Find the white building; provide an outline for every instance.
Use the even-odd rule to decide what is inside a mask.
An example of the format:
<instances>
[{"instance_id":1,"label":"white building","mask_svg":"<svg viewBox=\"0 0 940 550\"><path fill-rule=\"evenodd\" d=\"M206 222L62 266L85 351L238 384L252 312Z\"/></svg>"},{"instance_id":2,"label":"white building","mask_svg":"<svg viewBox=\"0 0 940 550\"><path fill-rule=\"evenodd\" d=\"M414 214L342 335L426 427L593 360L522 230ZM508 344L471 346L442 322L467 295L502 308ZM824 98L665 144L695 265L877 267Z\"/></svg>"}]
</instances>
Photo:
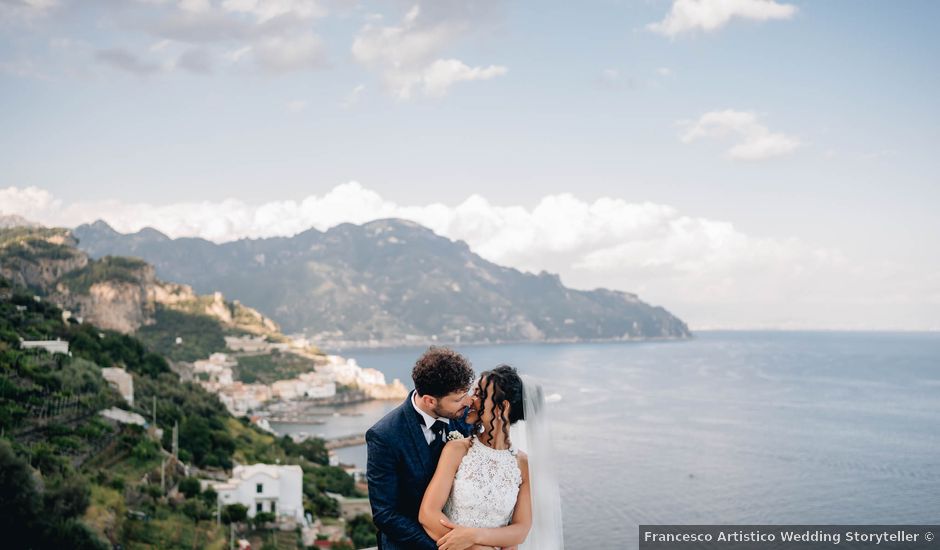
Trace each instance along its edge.
<instances>
[{"instance_id":1,"label":"white building","mask_svg":"<svg viewBox=\"0 0 940 550\"><path fill-rule=\"evenodd\" d=\"M29 341L21 340L20 343L21 349L41 348L50 353L58 353L69 354L69 344L67 341L57 340L33 341Z\"/></svg>"},{"instance_id":2,"label":"white building","mask_svg":"<svg viewBox=\"0 0 940 550\"><path fill-rule=\"evenodd\" d=\"M111 408L100 411L99 414L104 417L123 424L132 424L140 426L146 426L146 420L140 414L123 410L112 406Z\"/></svg>"},{"instance_id":3,"label":"white building","mask_svg":"<svg viewBox=\"0 0 940 550\"><path fill-rule=\"evenodd\" d=\"M107 368L102 368L101 372L104 379L117 389L118 391L129 405L133 406L134 402L134 396L133 377L122 368L111 367Z\"/></svg>"},{"instance_id":4,"label":"white building","mask_svg":"<svg viewBox=\"0 0 940 550\"><path fill-rule=\"evenodd\" d=\"M225 336L226 347L231 350L251 353L264 352L269 351L269 344L264 336Z\"/></svg>"},{"instance_id":5,"label":"white building","mask_svg":"<svg viewBox=\"0 0 940 550\"><path fill-rule=\"evenodd\" d=\"M233 416L244 416L248 411L260 408L264 402L268 401L273 397L270 386L262 384L245 384L236 380L231 385L219 388L217 394L220 400L227 408Z\"/></svg>"},{"instance_id":6,"label":"white building","mask_svg":"<svg viewBox=\"0 0 940 550\"><path fill-rule=\"evenodd\" d=\"M210 486L217 492L219 501L222 506L238 503L247 507L249 516L254 517L257 513L264 512L272 513L279 518L291 518L299 522L304 522L303 498L302 494L303 474L301 467L296 465L281 465L256 464L244 466L236 466L233 470L233 477L226 482L204 482L205 485Z\"/></svg>"},{"instance_id":7,"label":"white building","mask_svg":"<svg viewBox=\"0 0 940 550\"><path fill-rule=\"evenodd\" d=\"M358 385L362 386L377 385L385 385L386 382L384 374L376 369L370 368L363 368L358 372L357 381Z\"/></svg>"},{"instance_id":8,"label":"white building","mask_svg":"<svg viewBox=\"0 0 940 550\"><path fill-rule=\"evenodd\" d=\"M206 372L211 373L220 371L227 367L230 368L237 365L237 361L230 359L228 355L224 353L214 353L210 355L209 359L194 361L194 372Z\"/></svg>"},{"instance_id":9,"label":"white building","mask_svg":"<svg viewBox=\"0 0 940 550\"><path fill-rule=\"evenodd\" d=\"M312 398L329 398L335 396L336 392L336 384L333 382L323 382L319 383L312 383L307 387L306 396Z\"/></svg>"},{"instance_id":10,"label":"white building","mask_svg":"<svg viewBox=\"0 0 940 550\"><path fill-rule=\"evenodd\" d=\"M237 366L237 361L229 358L227 354L221 353L212 353L209 359L195 361L193 365L193 373L197 375L205 374L207 379L200 378L200 383L206 391L216 392L221 388L231 385L233 382L233 374L232 367Z\"/></svg>"},{"instance_id":11,"label":"white building","mask_svg":"<svg viewBox=\"0 0 940 550\"><path fill-rule=\"evenodd\" d=\"M284 400L290 400L304 397L319 398L333 397L336 393L336 385L328 375L312 372L300 374L297 378L286 380L277 381L271 384L271 392L274 397Z\"/></svg>"},{"instance_id":12,"label":"white building","mask_svg":"<svg viewBox=\"0 0 940 550\"><path fill-rule=\"evenodd\" d=\"M359 366L355 359L347 359L340 356L332 355L328 355L326 364L317 368L318 372L332 376L338 383L346 385L355 385L361 387L373 385L382 385L386 384L383 372L370 368L363 368Z\"/></svg>"},{"instance_id":13,"label":"white building","mask_svg":"<svg viewBox=\"0 0 940 550\"><path fill-rule=\"evenodd\" d=\"M396 379L392 384L387 384L384 374L376 369L360 367L354 359L347 359L339 356L331 355L326 357L327 363L318 367L318 373L331 377L339 384L355 386L365 391L366 394L375 399L400 399L408 396L408 391L400 381Z\"/></svg>"}]
</instances>

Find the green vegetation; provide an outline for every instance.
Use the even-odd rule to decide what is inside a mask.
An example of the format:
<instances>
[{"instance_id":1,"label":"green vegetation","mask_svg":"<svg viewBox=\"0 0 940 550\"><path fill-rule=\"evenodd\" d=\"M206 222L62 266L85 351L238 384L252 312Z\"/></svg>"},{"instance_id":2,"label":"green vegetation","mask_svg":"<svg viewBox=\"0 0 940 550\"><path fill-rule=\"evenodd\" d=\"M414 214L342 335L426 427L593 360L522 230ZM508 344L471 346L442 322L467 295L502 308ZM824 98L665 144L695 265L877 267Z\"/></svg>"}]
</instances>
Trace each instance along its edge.
<instances>
[{"instance_id":1,"label":"green vegetation","mask_svg":"<svg viewBox=\"0 0 940 550\"><path fill-rule=\"evenodd\" d=\"M234 522L242 522L247 520L248 516L247 512L248 510L246 506L236 503L224 507L221 512L221 520L227 524Z\"/></svg>"},{"instance_id":2,"label":"green vegetation","mask_svg":"<svg viewBox=\"0 0 940 550\"><path fill-rule=\"evenodd\" d=\"M200 467L228 469L232 467L231 455L235 450L236 443L226 426L230 416L215 395L209 394L196 385L189 383L180 383L176 375L168 372L153 376L134 376L136 401L141 405L140 413L150 417L150 406L156 396L157 425L164 430L162 444L165 449L171 448L173 426L179 424L179 458Z\"/></svg>"},{"instance_id":3,"label":"green vegetation","mask_svg":"<svg viewBox=\"0 0 940 550\"><path fill-rule=\"evenodd\" d=\"M354 481L342 468L333 466L323 466L304 473L304 483L306 488L308 483L313 483L318 490L322 492L329 492L338 494L349 497L362 497L366 496L358 491L355 487Z\"/></svg>"},{"instance_id":4,"label":"green vegetation","mask_svg":"<svg viewBox=\"0 0 940 550\"><path fill-rule=\"evenodd\" d=\"M70 348L73 356L87 359L103 367L122 366L132 373L145 376L156 376L170 372L169 366L166 360L161 356L148 350L140 341L133 337L112 331L101 331L92 325L84 324L70 327L66 335L70 343Z\"/></svg>"},{"instance_id":5,"label":"green vegetation","mask_svg":"<svg viewBox=\"0 0 940 550\"><path fill-rule=\"evenodd\" d=\"M66 246L42 240L27 240L27 241L11 243L2 247L2 258L15 258L25 260L47 259L50 260L65 260L70 259L76 256L74 250Z\"/></svg>"},{"instance_id":6,"label":"green vegetation","mask_svg":"<svg viewBox=\"0 0 940 550\"><path fill-rule=\"evenodd\" d=\"M68 234L68 230L63 228L54 228L17 226L9 228L0 228L0 248L7 246L14 243L37 240L45 240L59 238L66 238Z\"/></svg>"},{"instance_id":7,"label":"green vegetation","mask_svg":"<svg viewBox=\"0 0 940 550\"><path fill-rule=\"evenodd\" d=\"M141 271L149 267L147 263L140 259L116 256L107 256L98 260L90 260L85 267L68 273L62 277L61 281L74 293L81 294L86 294L93 285L100 282L121 282L133 284L139 283L141 279Z\"/></svg>"},{"instance_id":8,"label":"green vegetation","mask_svg":"<svg viewBox=\"0 0 940 550\"><path fill-rule=\"evenodd\" d=\"M0 350L17 347L20 337L27 340L44 339L52 339L63 334L61 318L55 316L59 309L52 305L42 301L37 301L33 298L33 294L21 289L14 289L8 280L0 278L0 296L7 295L7 299L0 300L0 346Z\"/></svg>"},{"instance_id":9,"label":"green vegetation","mask_svg":"<svg viewBox=\"0 0 940 550\"><path fill-rule=\"evenodd\" d=\"M226 347L224 337L225 333L220 322L216 319L206 315L174 310L157 305L153 324L141 327L136 336L151 349L174 361L193 361L207 358L213 353L225 351ZM182 343L176 344L176 337L181 337Z\"/></svg>"},{"instance_id":10,"label":"green vegetation","mask_svg":"<svg viewBox=\"0 0 940 550\"><path fill-rule=\"evenodd\" d=\"M195 520L183 514L162 510L158 516L144 520L140 519L127 520L124 524L124 538L127 542L125 547L131 550L141 550L155 548L195 548L217 550L228 548L226 541L226 532L212 519Z\"/></svg>"},{"instance_id":11,"label":"green vegetation","mask_svg":"<svg viewBox=\"0 0 940 550\"><path fill-rule=\"evenodd\" d=\"M358 496L351 478L338 468L329 467L324 441L313 439L300 443L261 432L243 419L233 419L215 397L194 384L180 382L163 357L149 350L138 338L62 321L61 310L0 278L0 456L0 520L9 528L4 532L30 537L21 544L13 538L13 546L40 548L104 548L119 544L126 548L226 548L227 528L215 525L216 492L201 490L197 480L182 476L182 468L166 458L173 426L179 424L180 459L201 468L231 468L234 459L244 463L262 462L300 465L304 472L304 509L320 517L340 517L338 505L325 491ZM122 398L101 378L101 366L123 366L134 378L136 406L130 409L150 418L154 396L156 400L157 426L163 430L162 440L156 439L154 430L116 424L97 415L98 410L112 406L127 407ZM21 337L32 339L61 339L70 342L71 356L18 348ZM245 522L247 511L242 505L225 506L220 515L224 522ZM277 533L278 548L296 548L295 533ZM161 462L169 464L163 471L167 489L176 487L182 496L177 501L161 489Z\"/></svg>"},{"instance_id":12,"label":"green vegetation","mask_svg":"<svg viewBox=\"0 0 940 550\"><path fill-rule=\"evenodd\" d=\"M322 465L327 465L329 461L329 453L322 439L313 438L309 438L299 443L295 443L289 436L282 436L278 441L279 446L289 455L301 457L311 462Z\"/></svg>"},{"instance_id":13,"label":"green vegetation","mask_svg":"<svg viewBox=\"0 0 940 550\"><path fill-rule=\"evenodd\" d=\"M5 537L4 546L19 547L22 542L24 547L45 548L69 548L95 550L108 548L78 519L88 505L90 492L87 482L79 476L62 476L50 477L42 485L37 482L27 462L15 454L10 444L4 440L0 440L0 496L0 527Z\"/></svg>"},{"instance_id":14,"label":"green vegetation","mask_svg":"<svg viewBox=\"0 0 940 550\"><path fill-rule=\"evenodd\" d=\"M370 516L363 514L356 516L347 522L346 530L347 536L351 539L353 544L356 549L373 547L377 546L377 530Z\"/></svg>"},{"instance_id":15,"label":"green vegetation","mask_svg":"<svg viewBox=\"0 0 940 550\"><path fill-rule=\"evenodd\" d=\"M50 260L59 260L70 259L81 254L73 248L55 241L69 241L68 230L56 228L12 227L14 228L0 228L0 259L6 260L17 259L33 261L45 259Z\"/></svg>"},{"instance_id":16,"label":"green vegetation","mask_svg":"<svg viewBox=\"0 0 940 550\"><path fill-rule=\"evenodd\" d=\"M311 359L292 353L281 353L277 350L273 350L269 355L238 356L238 365L235 373L238 380L247 383L256 383L270 384L278 380L283 380L295 378L300 374L315 371L315 363Z\"/></svg>"}]
</instances>

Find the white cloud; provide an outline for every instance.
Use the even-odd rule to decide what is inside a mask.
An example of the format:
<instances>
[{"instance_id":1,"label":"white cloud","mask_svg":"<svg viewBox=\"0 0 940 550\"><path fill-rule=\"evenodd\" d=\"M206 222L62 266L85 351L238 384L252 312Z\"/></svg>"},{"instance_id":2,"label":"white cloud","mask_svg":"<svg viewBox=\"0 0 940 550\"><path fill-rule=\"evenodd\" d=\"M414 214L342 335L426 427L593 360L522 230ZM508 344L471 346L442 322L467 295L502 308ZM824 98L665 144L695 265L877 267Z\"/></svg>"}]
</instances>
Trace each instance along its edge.
<instances>
[{"instance_id":1,"label":"white cloud","mask_svg":"<svg viewBox=\"0 0 940 550\"><path fill-rule=\"evenodd\" d=\"M664 84L667 80L672 78L676 75L671 69L664 67L659 67L652 71L646 76L639 76L625 73L617 68L608 67L602 70L594 82L601 88L616 91L625 90L634 91L644 89L657 88Z\"/></svg>"},{"instance_id":2,"label":"white cloud","mask_svg":"<svg viewBox=\"0 0 940 550\"><path fill-rule=\"evenodd\" d=\"M256 62L264 69L271 72L287 72L322 67L325 63L326 57L323 45L319 38L310 34L302 34L288 37L277 36L264 39L255 46L254 51Z\"/></svg>"},{"instance_id":3,"label":"white cloud","mask_svg":"<svg viewBox=\"0 0 940 550\"><path fill-rule=\"evenodd\" d=\"M738 160L761 160L790 154L802 145L799 139L780 133L774 133L760 123L755 113L729 110L707 112L693 123L679 123L687 128L681 135L682 142L689 143L704 138L723 138L736 135L740 141L730 148L727 153L730 158Z\"/></svg>"},{"instance_id":4,"label":"white cloud","mask_svg":"<svg viewBox=\"0 0 940 550\"><path fill-rule=\"evenodd\" d=\"M157 42L153 44L149 47L149 51L154 52L158 52L164 50L173 44L173 41L165 39Z\"/></svg>"},{"instance_id":5,"label":"white cloud","mask_svg":"<svg viewBox=\"0 0 940 550\"><path fill-rule=\"evenodd\" d=\"M286 16L304 19L309 19L327 16L328 11L320 3L313 0L224 0L221 5L224 10L237 13L245 13L253 15L257 18L258 23L263 23L275 18Z\"/></svg>"},{"instance_id":6,"label":"white cloud","mask_svg":"<svg viewBox=\"0 0 940 550\"><path fill-rule=\"evenodd\" d=\"M59 0L0 0L0 22L16 20L22 20L27 21L43 17L48 15L60 5Z\"/></svg>"},{"instance_id":7,"label":"white cloud","mask_svg":"<svg viewBox=\"0 0 940 550\"><path fill-rule=\"evenodd\" d=\"M182 53L178 59L176 64L187 71L198 74L207 74L212 72L212 60L211 55L207 49L203 48L191 48Z\"/></svg>"},{"instance_id":8,"label":"white cloud","mask_svg":"<svg viewBox=\"0 0 940 550\"><path fill-rule=\"evenodd\" d=\"M233 199L160 205L111 201L66 203L38 188L0 188L0 214L17 214L46 224L72 226L102 218L124 233L152 226L172 236L197 236L220 242L241 238L292 235L312 227L324 230L343 222L362 223L378 218L399 217L416 221L449 238L465 240L475 252L496 263L534 272L545 270L561 274L564 282L577 288L604 287L639 292L642 299L665 306L692 323L693 327L874 328L935 328L940 311L940 272L876 260L863 264L846 257L840 251L789 238L769 238L746 234L728 221L691 216L668 205L611 198L586 201L571 194L549 195L531 207L496 205L476 194L454 206L441 204L400 205L354 182L337 186L326 194L309 196L299 201L289 200L252 204Z\"/></svg>"},{"instance_id":9,"label":"white cloud","mask_svg":"<svg viewBox=\"0 0 940 550\"><path fill-rule=\"evenodd\" d=\"M224 54L225 58L231 62L236 63L240 61L244 56L252 51L252 46L244 46L233 50L229 51Z\"/></svg>"},{"instance_id":10,"label":"white cloud","mask_svg":"<svg viewBox=\"0 0 940 550\"><path fill-rule=\"evenodd\" d=\"M291 112L297 113L302 111L306 109L307 105L307 101L297 99L299 100L292 100L287 103L287 109Z\"/></svg>"},{"instance_id":11,"label":"white cloud","mask_svg":"<svg viewBox=\"0 0 940 550\"><path fill-rule=\"evenodd\" d=\"M341 106L344 108L351 108L356 105L359 101L365 89L365 85L359 84L352 89L343 99L341 102Z\"/></svg>"},{"instance_id":12,"label":"white cloud","mask_svg":"<svg viewBox=\"0 0 940 550\"><path fill-rule=\"evenodd\" d=\"M90 3L89 11L99 9L99 15L125 39L125 45L111 43L99 46L94 60L132 74L143 75L178 70L201 74L211 73L217 68L235 65L247 59L258 69L267 73L279 73L317 69L326 65L326 53L319 35L313 29L314 21L327 15L327 11L319 2L311 0L139 0L135 2L120 3L120 9L106 10L107 3ZM141 37L149 45L141 47L135 37ZM158 54L163 58L154 60Z\"/></svg>"},{"instance_id":13,"label":"white cloud","mask_svg":"<svg viewBox=\"0 0 940 550\"><path fill-rule=\"evenodd\" d=\"M784 4L771 0L674 0L670 11L662 21L647 25L650 30L673 38L681 33L699 30L707 32L719 29L735 18L763 21L777 19L789 19L796 13L797 7L791 4Z\"/></svg>"},{"instance_id":14,"label":"white cloud","mask_svg":"<svg viewBox=\"0 0 940 550\"><path fill-rule=\"evenodd\" d=\"M131 52L120 48L114 48L97 51L94 57L99 61L116 69L140 76L143 76L156 73L160 71L161 67L155 63L143 59Z\"/></svg>"},{"instance_id":15,"label":"white cloud","mask_svg":"<svg viewBox=\"0 0 940 550\"><path fill-rule=\"evenodd\" d=\"M475 67L471 68L459 60L453 59L437 60L424 70L421 79L425 95L433 97L440 97L446 94L449 88L454 84L458 82L480 80L488 80L506 74L507 68L503 66Z\"/></svg>"},{"instance_id":16,"label":"white cloud","mask_svg":"<svg viewBox=\"0 0 940 550\"><path fill-rule=\"evenodd\" d=\"M0 190L0 214L17 214L32 220L41 221L54 219L61 214L62 202L54 198L52 194L45 190L35 187L18 188L13 186ZM61 221L51 221L46 223L57 224Z\"/></svg>"},{"instance_id":17,"label":"white cloud","mask_svg":"<svg viewBox=\"0 0 940 550\"><path fill-rule=\"evenodd\" d=\"M363 65L379 72L382 76L386 89L400 99L410 99L415 88L420 88L425 95L439 97L446 94L451 85L462 81L485 80L504 75L507 71L506 67L495 65L484 67L470 67L461 60L441 58L445 50L469 32L473 25L469 20L446 12L440 13L440 7L431 15L426 15L417 3L403 17L399 25L383 26L375 22L367 23L355 36L352 46L352 53L355 60Z\"/></svg>"},{"instance_id":18,"label":"white cloud","mask_svg":"<svg viewBox=\"0 0 940 550\"><path fill-rule=\"evenodd\" d=\"M209 0L179 0L178 6L182 11L194 13L208 13L212 8Z\"/></svg>"}]
</instances>

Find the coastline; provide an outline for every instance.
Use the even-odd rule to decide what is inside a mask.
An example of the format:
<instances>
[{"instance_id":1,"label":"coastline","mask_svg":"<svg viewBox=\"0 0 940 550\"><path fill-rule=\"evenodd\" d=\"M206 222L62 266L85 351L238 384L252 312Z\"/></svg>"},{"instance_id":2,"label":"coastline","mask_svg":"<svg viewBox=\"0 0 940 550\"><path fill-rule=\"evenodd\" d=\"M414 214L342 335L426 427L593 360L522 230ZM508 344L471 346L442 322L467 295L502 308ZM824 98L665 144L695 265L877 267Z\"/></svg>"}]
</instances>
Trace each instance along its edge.
<instances>
[{"instance_id":1,"label":"coastline","mask_svg":"<svg viewBox=\"0 0 940 550\"><path fill-rule=\"evenodd\" d=\"M396 339L372 340L327 340L317 341L321 349L339 352L348 352L358 350L372 350L416 348L432 346L465 347L474 347L504 345L517 345L540 344L558 345L579 344L605 344L661 342L665 343L690 341L696 338L695 333L690 332L689 336L659 336L620 338L594 338L590 339L576 338L554 338L534 340L486 340L460 341Z\"/></svg>"}]
</instances>

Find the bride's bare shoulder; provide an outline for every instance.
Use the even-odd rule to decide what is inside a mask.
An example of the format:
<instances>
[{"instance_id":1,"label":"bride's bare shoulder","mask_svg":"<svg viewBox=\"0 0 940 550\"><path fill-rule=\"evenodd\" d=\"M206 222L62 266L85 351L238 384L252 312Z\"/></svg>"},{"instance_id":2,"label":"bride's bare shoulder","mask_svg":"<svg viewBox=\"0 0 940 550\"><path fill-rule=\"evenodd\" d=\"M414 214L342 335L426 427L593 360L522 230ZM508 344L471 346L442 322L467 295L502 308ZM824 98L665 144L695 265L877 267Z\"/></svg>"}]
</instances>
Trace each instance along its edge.
<instances>
[{"instance_id":1,"label":"bride's bare shoulder","mask_svg":"<svg viewBox=\"0 0 940 550\"><path fill-rule=\"evenodd\" d=\"M471 445L471 438L463 438L461 439L455 439L447 442L443 451L450 454L457 454L461 456L465 455L468 451Z\"/></svg>"},{"instance_id":2,"label":"bride's bare shoulder","mask_svg":"<svg viewBox=\"0 0 940 550\"><path fill-rule=\"evenodd\" d=\"M524 477L528 477L528 455L524 451L518 450L516 453L516 458L520 469L524 476Z\"/></svg>"}]
</instances>

